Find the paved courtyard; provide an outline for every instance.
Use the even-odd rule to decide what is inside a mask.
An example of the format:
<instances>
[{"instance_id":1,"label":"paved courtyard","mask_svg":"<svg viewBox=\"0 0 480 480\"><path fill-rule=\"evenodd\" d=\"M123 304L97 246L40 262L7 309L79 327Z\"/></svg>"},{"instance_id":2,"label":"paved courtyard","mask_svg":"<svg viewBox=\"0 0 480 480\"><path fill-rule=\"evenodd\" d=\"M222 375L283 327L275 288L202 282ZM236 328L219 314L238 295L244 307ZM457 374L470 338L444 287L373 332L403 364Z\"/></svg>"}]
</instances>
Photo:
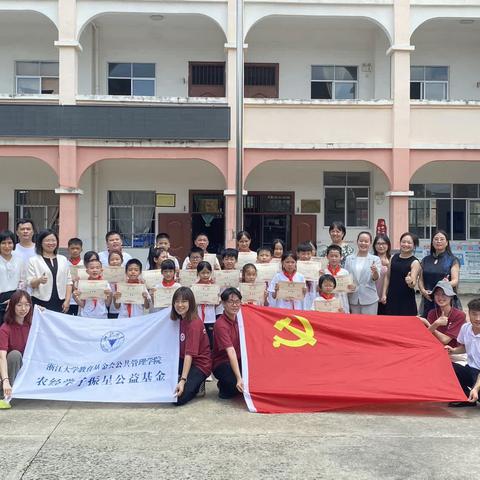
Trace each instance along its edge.
<instances>
[{"instance_id":1,"label":"paved courtyard","mask_svg":"<svg viewBox=\"0 0 480 480\"><path fill-rule=\"evenodd\" d=\"M206 397L181 408L168 405L122 405L15 400L13 409L0 412L1 437L4 448L0 460L0 479L236 479L328 479L465 479L476 475L479 463L480 408L452 409L443 404L425 404L413 406L370 407L348 412L277 415L249 414L242 400L222 401L217 398L215 384L208 384Z\"/></svg>"}]
</instances>

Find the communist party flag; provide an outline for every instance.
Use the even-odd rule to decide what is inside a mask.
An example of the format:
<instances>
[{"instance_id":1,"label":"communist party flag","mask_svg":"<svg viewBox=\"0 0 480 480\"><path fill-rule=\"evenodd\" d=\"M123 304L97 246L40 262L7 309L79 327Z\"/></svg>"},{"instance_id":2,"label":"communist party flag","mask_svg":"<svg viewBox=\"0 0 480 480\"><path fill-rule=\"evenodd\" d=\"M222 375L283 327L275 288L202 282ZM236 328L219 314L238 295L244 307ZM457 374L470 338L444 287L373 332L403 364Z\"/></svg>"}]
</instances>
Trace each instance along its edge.
<instances>
[{"instance_id":1,"label":"communist party flag","mask_svg":"<svg viewBox=\"0 0 480 480\"><path fill-rule=\"evenodd\" d=\"M239 316L242 357L242 372L245 388L244 396L249 410L262 413L310 412L345 408L374 403L431 402L465 401L465 397L455 375L448 355L441 344L416 317L375 316L288 310L244 305Z\"/></svg>"}]
</instances>

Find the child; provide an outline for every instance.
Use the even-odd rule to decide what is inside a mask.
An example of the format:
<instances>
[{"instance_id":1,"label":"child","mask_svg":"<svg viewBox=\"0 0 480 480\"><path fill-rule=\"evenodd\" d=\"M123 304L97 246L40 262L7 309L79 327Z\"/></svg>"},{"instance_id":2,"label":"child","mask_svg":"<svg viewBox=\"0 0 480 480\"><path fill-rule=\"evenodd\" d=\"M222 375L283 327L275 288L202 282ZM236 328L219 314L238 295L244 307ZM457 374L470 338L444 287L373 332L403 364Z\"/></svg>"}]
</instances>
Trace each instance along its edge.
<instances>
[{"instance_id":1,"label":"child","mask_svg":"<svg viewBox=\"0 0 480 480\"><path fill-rule=\"evenodd\" d=\"M117 291L114 294L114 307L119 310L118 318L125 318L144 315L145 309L149 308L151 299L144 285L142 295L144 299L144 304L127 304L121 303L121 293ZM136 284L142 284L140 278L142 270L142 263L137 259L130 259L127 263L125 267L127 279L127 283Z\"/></svg>"},{"instance_id":2,"label":"child","mask_svg":"<svg viewBox=\"0 0 480 480\"><path fill-rule=\"evenodd\" d=\"M200 319L204 322L207 333L209 337L211 348L213 348L213 328L216 318L215 305L197 304L197 312ZM212 284L212 267L210 263L206 261L201 261L197 266L198 284Z\"/></svg>"},{"instance_id":3,"label":"child","mask_svg":"<svg viewBox=\"0 0 480 480\"><path fill-rule=\"evenodd\" d=\"M155 248L153 252L152 259L153 257L153 268L149 269L155 270L160 269L163 262L164 261L170 258L168 254L168 251L162 248ZM174 262L175 269L176 271L176 265L174 261L175 260L171 260Z\"/></svg>"},{"instance_id":4,"label":"child","mask_svg":"<svg viewBox=\"0 0 480 480\"><path fill-rule=\"evenodd\" d=\"M457 363L452 364L458 379L466 396L469 398L469 402L451 402L448 406L455 407L475 407L478 399L478 390L480 386L479 378L480 370L480 298L471 300L468 304L468 308L470 321L462 326L457 339L458 346L454 348L448 345L444 347L450 354L467 353L467 365L464 366Z\"/></svg>"},{"instance_id":5,"label":"child","mask_svg":"<svg viewBox=\"0 0 480 480\"><path fill-rule=\"evenodd\" d=\"M88 251L84 254L83 259L83 263L84 265L88 264L91 259L94 258L98 260L100 260L99 254L95 251Z\"/></svg>"},{"instance_id":6,"label":"child","mask_svg":"<svg viewBox=\"0 0 480 480\"><path fill-rule=\"evenodd\" d=\"M324 274L319 277L318 283L318 290L319 296L315 298L312 303L311 310L315 310L315 302L328 302L333 300L337 297L334 292L336 285L336 281L334 276L330 274ZM338 309L338 313L344 313L344 309L341 305Z\"/></svg>"},{"instance_id":7,"label":"child","mask_svg":"<svg viewBox=\"0 0 480 480\"><path fill-rule=\"evenodd\" d=\"M272 253L272 261L276 261L280 262L282 257L285 250L285 244L283 240L277 238L277 239L273 240L271 249Z\"/></svg>"},{"instance_id":8,"label":"child","mask_svg":"<svg viewBox=\"0 0 480 480\"><path fill-rule=\"evenodd\" d=\"M306 283L307 292L304 299L304 307L306 310L310 310L316 297L317 291L317 283L315 279L315 281L307 280ZM310 242L304 242L297 245L297 257L299 261L311 261L312 257L312 246Z\"/></svg>"},{"instance_id":9,"label":"child","mask_svg":"<svg viewBox=\"0 0 480 480\"><path fill-rule=\"evenodd\" d=\"M274 306L278 308L283 308L297 310L302 310L304 307L304 300L298 300L278 299L277 296L279 287L277 283L281 281L298 282L306 283L303 275L296 272L296 264L297 258L295 254L291 252L285 252L282 256L281 263L282 271L276 274L272 280L269 287L269 291L272 295L274 302ZM304 297L306 293L306 286L303 290Z\"/></svg>"},{"instance_id":10,"label":"child","mask_svg":"<svg viewBox=\"0 0 480 480\"><path fill-rule=\"evenodd\" d=\"M178 259L174 256L168 254L168 252L171 246L170 243L170 237L166 232L162 232L157 234L155 243L154 247L150 249L148 257L149 269L156 269L154 264L153 259L154 250L158 248L162 249L166 251L168 255L168 258L172 259L175 263L176 271L179 272L179 264Z\"/></svg>"},{"instance_id":11,"label":"child","mask_svg":"<svg viewBox=\"0 0 480 480\"><path fill-rule=\"evenodd\" d=\"M156 289L164 287L169 288L173 288L177 289L181 287L181 285L175 281L175 276L176 272L174 260L170 259L166 259L161 263L160 268L161 272L163 276L162 282L154 287L151 291L152 299ZM152 306L150 309L150 313L161 311L168 307L155 308L152 300Z\"/></svg>"},{"instance_id":12,"label":"child","mask_svg":"<svg viewBox=\"0 0 480 480\"><path fill-rule=\"evenodd\" d=\"M122 252L114 251L109 253L108 260L108 265L114 267L118 267L123 265L123 256ZM115 307L115 303L116 302L112 301L109 307L108 318L113 319L118 318L119 310ZM116 292L117 288L116 283L111 283L110 286L112 292Z\"/></svg>"},{"instance_id":13,"label":"child","mask_svg":"<svg viewBox=\"0 0 480 480\"><path fill-rule=\"evenodd\" d=\"M85 264L82 261L81 255L83 246L82 240L78 238L71 238L68 242L68 256L67 258L69 263L74 266L80 266ZM70 306L67 313L70 315L78 315L78 306L74 299L72 294L70 302Z\"/></svg>"},{"instance_id":14,"label":"child","mask_svg":"<svg viewBox=\"0 0 480 480\"><path fill-rule=\"evenodd\" d=\"M246 283L255 284L257 277L257 270L254 264L250 263L244 265L241 271L241 282ZM265 288L263 306L269 306L268 297L268 292ZM247 302L250 303L256 303L254 302Z\"/></svg>"},{"instance_id":15,"label":"child","mask_svg":"<svg viewBox=\"0 0 480 480\"><path fill-rule=\"evenodd\" d=\"M196 270L197 267L199 263L203 260L204 256L204 251L202 248L198 247L194 246L196 247L192 247L187 258L186 258L184 263L182 267L182 269L187 270Z\"/></svg>"},{"instance_id":16,"label":"child","mask_svg":"<svg viewBox=\"0 0 480 480\"><path fill-rule=\"evenodd\" d=\"M238 260L238 250L233 248L227 248L222 251L221 258L222 269L225 270L234 270L236 266L236 264Z\"/></svg>"},{"instance_id":17,"label":"child","mask_svg":"<svg viewBox=\"0 0 480 480\"><path fill-rule=\"evenodd\" d=\"M341 267L342 255L342 247L333 244L328 247L327 246L326 255L328 262L327 268L322 272L325 274L329 274L335 277L339 277L349 275L349 272L345 269ZM350 313L348 297L348 292L339 292L335 294L339 300L342 306L344 313ZM351 285L349 290L354 291L355 290L355 286Z\"/></svg>"},{"instance_id":18,"label":"child","mask_svg":"<svg viewBox=\"0 0 480 480\"><path fill-rule=\"evenodd\" d=\"M97 318L99 319L108 317L108 307L110 306L112 299L112 289L109 287L104 290L104 298L91 298L83 300L80 297L81 291L75 289L73 296L79 307L79 317ZM88 275L88 280L102 280L102 273L103 271L101 261L92 258L86 266L86 270Z\"/></svg>"},{"instance_id":19,"label":"child","mask_svg":"<svg viewBox=\"0 0 480 480\"><path fill-rule=\"evenodd\" d=\"M263 264L268 263L270 263L272 259L272 253L270 249L266 247L260 247L257 251L257 263Z\"/></svg>"}]
</instances>

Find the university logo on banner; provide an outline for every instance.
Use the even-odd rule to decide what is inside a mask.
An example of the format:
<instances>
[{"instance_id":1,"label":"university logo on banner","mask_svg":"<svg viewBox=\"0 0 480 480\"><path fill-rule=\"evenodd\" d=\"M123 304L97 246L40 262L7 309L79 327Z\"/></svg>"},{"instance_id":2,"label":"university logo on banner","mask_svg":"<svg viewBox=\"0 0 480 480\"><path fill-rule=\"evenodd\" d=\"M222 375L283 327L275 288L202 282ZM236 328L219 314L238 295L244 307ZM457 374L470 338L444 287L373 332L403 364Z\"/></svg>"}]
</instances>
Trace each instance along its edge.
<instances>
[{"instance_id":1,"label":"university logo on banner","mask_svg":"<svg viewBox=\"0 0 480 480\"><path fill-rule=\"evenodd\" d=\"M179 322L171 321L169 309L148 315L122 319L93 319L71 316L35 308L32 324L21 370L13 386L13 398L19 398L101 402L175 402L174 392L178 378L179 340Z\"/></svg>"},{"instance_id":2,"label":"university logo on banner","mask_svg":"<svg viewBox=\"0 0 480 480\"><path fill-rule=\"evenodd\" d=\"M382 403L434 401L443 402L466 399L458 383L449 358L442 345L424 326L416 317L389 317L285 310L248 305L242 307L239 319L245 400L251 412L274 413L331 410L373 403Z\"/></svg>"}]
</instances>

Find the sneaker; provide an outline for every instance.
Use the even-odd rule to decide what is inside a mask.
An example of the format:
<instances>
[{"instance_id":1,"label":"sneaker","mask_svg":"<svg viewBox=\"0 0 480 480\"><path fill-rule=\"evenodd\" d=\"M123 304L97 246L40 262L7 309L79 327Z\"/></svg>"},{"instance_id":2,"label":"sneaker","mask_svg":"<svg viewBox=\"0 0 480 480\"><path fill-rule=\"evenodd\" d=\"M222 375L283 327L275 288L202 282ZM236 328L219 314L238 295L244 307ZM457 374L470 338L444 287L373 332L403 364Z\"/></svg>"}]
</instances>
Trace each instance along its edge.
<instances>
[{"instance_id":1,"label":"sneaker","mask_svg":"<svg viewBox=\"0 0 480 480\"><path fill-rule=\"evenodd\" d=\"M207 383L208 382L212 382L213 380L213 378L211 374L206 378Z\"/></svg>"},{"instance_id":2,"label":"sneaker","mask_svg":"<svg viewBox=\"0 0 480 480\"><path fill-rule=\"evenodd\" d=\"M476 407L476 402L462 401L458 401L456 402L450 402L448 405L448 406L453 408L470 407Z\"/></svg>"},{"instance_id":3,"label":"sneaker","mask_svg":"<svg viewBox=\"0 0 480 480\"><path fill-rule=\"evenodd\" d=\"M205 381L200 384L200 385L198 393L195 395L198 397L204 397L206 395L205 382Z\"/></svg>"}]
</instances>

